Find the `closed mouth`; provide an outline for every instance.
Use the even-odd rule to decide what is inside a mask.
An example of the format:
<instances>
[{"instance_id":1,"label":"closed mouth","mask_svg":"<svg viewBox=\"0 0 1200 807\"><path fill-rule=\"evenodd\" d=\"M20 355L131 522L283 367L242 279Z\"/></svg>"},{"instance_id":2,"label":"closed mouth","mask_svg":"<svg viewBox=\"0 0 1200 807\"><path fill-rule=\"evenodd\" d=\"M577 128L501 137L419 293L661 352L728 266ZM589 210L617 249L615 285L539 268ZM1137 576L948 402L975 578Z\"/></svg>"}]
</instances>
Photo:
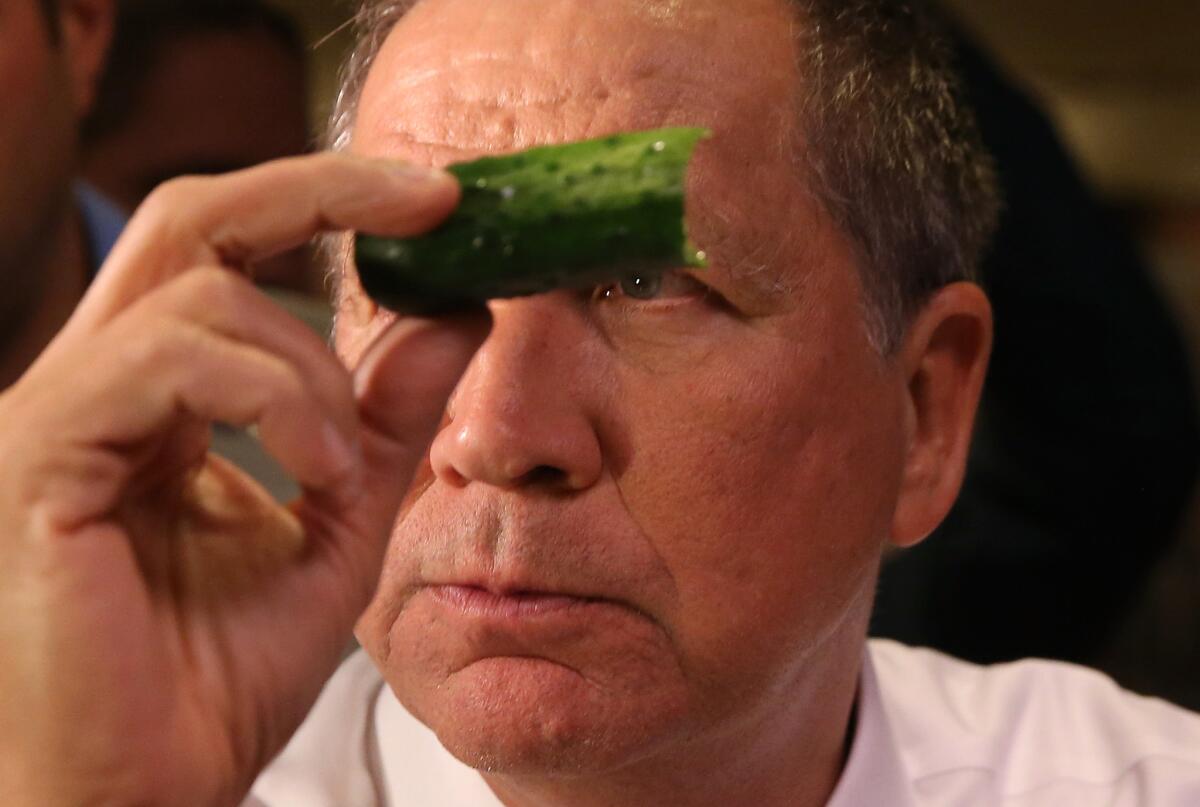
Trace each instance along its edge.
<instances>
[{"instance_id":1,"label":"closed mouth","mask_svg":"<svg viewBox=\"0 0 1200 807\"><path fill-rule=\"evenodd\" d=\"M520 590L497 592L482 586L470 585L445 584L427 586L427 591L437 601L471 616L510 619L528 619L563 614L598 605L614 606L618 604L610 600L552 592Z\"/></svg>"}]
</instances>

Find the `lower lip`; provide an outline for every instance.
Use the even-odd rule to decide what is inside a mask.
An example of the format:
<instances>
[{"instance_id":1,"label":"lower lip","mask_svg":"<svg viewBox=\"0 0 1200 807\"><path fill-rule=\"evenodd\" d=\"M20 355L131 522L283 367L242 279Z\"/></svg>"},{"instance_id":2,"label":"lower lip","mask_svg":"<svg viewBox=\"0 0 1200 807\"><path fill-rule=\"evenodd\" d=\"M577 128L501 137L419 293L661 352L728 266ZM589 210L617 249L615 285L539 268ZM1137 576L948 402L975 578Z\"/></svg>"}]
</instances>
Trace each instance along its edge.
<instances>
[{"instance_id":1,"label":"lower lip","mask_svg":"<svg viewBox=\"0 0 1200 807\"><path fill-rule=\"evenodd\" d=\"M496 594L479 587L451 585L429 586L428 591L435 600L471 616L520 620L562 614L599 603L595 600L562 595L537 593Z\"/></svg>"}]
</instances>

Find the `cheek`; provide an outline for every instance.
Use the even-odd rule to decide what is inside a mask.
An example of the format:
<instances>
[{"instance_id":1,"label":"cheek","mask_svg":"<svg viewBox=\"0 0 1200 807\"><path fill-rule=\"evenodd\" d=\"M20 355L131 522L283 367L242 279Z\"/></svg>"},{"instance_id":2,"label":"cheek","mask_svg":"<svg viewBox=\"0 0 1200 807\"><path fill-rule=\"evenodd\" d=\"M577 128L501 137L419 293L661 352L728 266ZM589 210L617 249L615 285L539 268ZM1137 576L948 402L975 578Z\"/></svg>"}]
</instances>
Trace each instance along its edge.
<instances>
[{"instance_id":1,"label":"cheek","mask_svg":"<svg viewBox=\"0 0 1200 807\"><path fill-rule=\"evenodd\" d=\"M778 652L784 644L815 640L871 585L869 579L884 539L898 483L899 437L888 424L895 423L887 381L867 369L854 371L855 357L835 351L815 359L793 345L786 349L756 350L679 379L626 380L621 396L637 409L628 413L628 444L638 446L617 480L630 511L674 575L680 595L677 612L670 616L691 656L727 667L728 656ZM655 418L639 418L635 411L654 411Z\"/></svg>"},{"instance_id":2,"label":"cheek","mask_svg":"<svg viewBox=\"0 0 1200 807\"><path fill-rule=\"evenodd\" d=\"M378 587L374 597L356 626L356 636L382 669L391 669L385 663L390 655L392 638L398 618L417 589L423 560L432 558L441 559L457 548L443 536L469 533L472 523L469 513L463 509L431 507L426 495L433 480L427 457L418 468L412 485L406 495L386 550ZM437 626L429 623L416 631L422 633ZM432 645L425 645L427 660L432 657ZM428 496L436 498L436 491Z\"/></svg>"}]
</instances>

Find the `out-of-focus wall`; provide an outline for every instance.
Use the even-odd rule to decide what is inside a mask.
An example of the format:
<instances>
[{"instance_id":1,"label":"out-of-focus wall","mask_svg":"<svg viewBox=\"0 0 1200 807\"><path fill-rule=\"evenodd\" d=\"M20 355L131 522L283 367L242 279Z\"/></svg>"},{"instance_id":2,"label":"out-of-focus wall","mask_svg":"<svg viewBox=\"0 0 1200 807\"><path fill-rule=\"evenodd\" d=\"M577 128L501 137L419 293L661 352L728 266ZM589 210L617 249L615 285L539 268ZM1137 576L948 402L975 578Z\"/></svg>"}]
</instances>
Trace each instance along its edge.
<instances>
[{"instance_id":1,"label":"out-of-focus wall","mask_svg":"<svg viewBox=\"0 0 1200 807\"><path fill-rule=\"evenodd\" d=\"M355 0L271 0L274 4L292 14L299 24L310 50L311 104L314 134L322 135L335 94L338 69L352 41L352 35L346 23L352 16L356 4Z\"/></svg>"},{"instance_id":2,"label":"out-of-focus wall","mask_svg":"<svg viewBox=\"0 0 1200 807\"><path fill-rule=\"evenodd\" d=\"M1043 99L1096 184L1108 197L1126 199L1200 199L1200 3L1195 0L1069 0L946 0L999 59Z\"/></svg>"}]
</instances>

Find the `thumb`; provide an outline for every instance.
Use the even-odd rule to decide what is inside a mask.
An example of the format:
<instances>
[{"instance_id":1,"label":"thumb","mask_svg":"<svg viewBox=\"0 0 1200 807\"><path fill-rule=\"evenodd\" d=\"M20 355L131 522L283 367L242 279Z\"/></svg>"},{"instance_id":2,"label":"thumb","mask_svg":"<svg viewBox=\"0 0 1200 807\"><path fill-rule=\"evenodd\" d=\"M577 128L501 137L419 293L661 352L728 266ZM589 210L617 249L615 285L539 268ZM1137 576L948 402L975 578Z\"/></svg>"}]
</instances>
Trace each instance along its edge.
<instances>
[{"instance_id":1,"label":"thumb","mask_svg":"<svg viewBox=\"0 0 1200 807\"><path fill-rule=\"evenodd\" d=\"M354 388L366 436L386 437L386 442L403 444L407 452L414 437L419 441L417 461L423 455L435 427L440 420L447 400L473 356L490 332L491 318L486 308L471 313L434 319L406 318L397 322L369 347L354 372Z\"/></svg>"},{"instance_id":2,"label":"thumb","mask_svg":"<svg viewBox=\"0 0 1200 807\"><path fill-rule=\"evenodd\" d=\"M361 474L357 475L357 490L325 504L342 512L324 514L339 526L337 540L353 544L341 548L363 558L372 587L400 505L439 425L448 399L473 356L490 331L492 319L486 310L436 319L405 318L394 325L369 348L353 376L360 417Z\"/></svg>"}]
</instances>

